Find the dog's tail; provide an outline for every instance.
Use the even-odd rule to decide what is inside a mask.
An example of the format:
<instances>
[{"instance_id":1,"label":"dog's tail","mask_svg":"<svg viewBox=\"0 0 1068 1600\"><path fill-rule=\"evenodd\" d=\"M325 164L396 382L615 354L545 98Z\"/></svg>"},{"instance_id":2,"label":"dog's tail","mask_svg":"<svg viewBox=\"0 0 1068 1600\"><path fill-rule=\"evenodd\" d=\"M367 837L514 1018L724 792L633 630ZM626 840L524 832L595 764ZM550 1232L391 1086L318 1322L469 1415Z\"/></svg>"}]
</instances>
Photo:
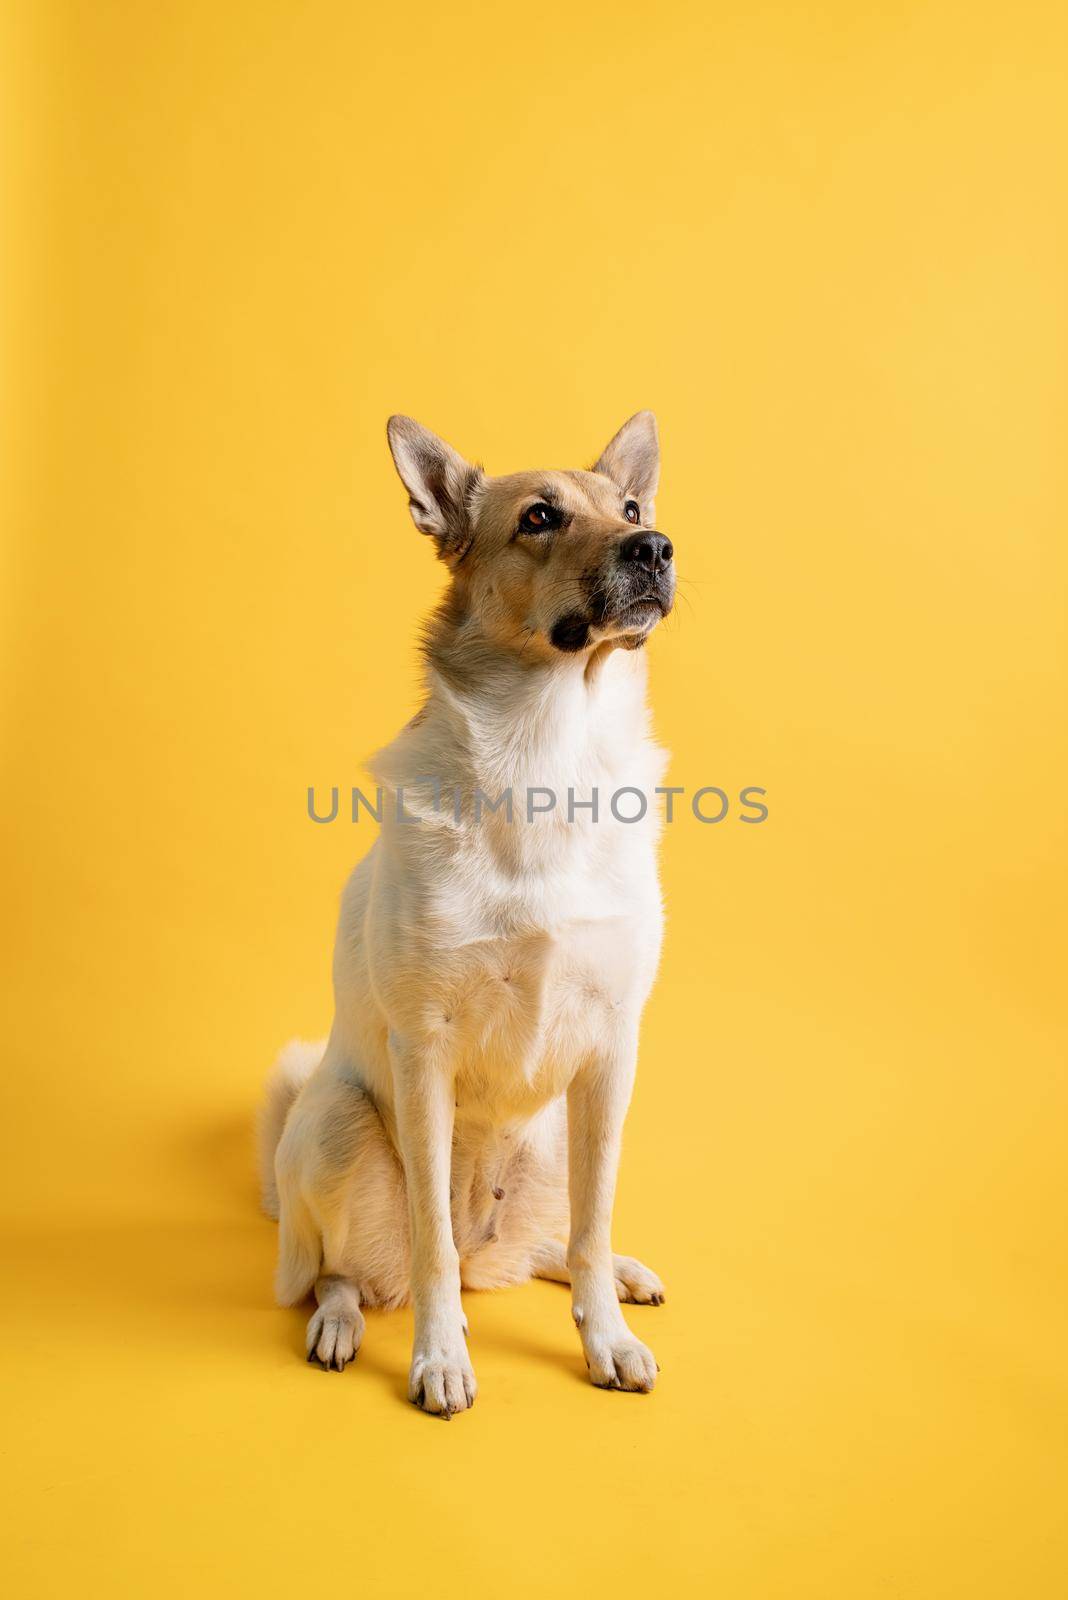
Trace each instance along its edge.
<instances>
[{"instance_id":1,"label":"dog's tail","mask_svg":"<svg viewBox=\"0 0 1068 1600\"><path fill-rule=\"evenodd\" d=\"M268 1216L277 1219L279 1215L279 1202L275 1172L275 1155L289 1111L299 1091L323 1058L325 1043L294 1040L283 1049L268 1076L265 1088L265 1098L258 1119L257 1130L262 1206Z\"/></svg>"}]
</instances>

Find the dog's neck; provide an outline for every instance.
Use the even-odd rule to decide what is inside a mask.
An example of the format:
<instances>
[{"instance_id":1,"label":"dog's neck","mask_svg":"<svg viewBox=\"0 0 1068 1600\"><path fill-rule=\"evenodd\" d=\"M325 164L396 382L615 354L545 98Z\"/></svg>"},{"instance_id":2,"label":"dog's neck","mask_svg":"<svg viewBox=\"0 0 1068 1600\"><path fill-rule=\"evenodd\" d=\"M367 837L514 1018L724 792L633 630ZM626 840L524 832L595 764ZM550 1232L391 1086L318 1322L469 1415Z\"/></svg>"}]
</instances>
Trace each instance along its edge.
<instances>
[{"instance_id":1,"label":"dog's neck","mask_svg":"<svg viewBox=\"0 0 1068 1600\"><path fill-rule=\"evenodd\" d=\"M577 792L616 778L625 782L652 755L645 698L647 674L643 652L605 645L577 654L534 655L471 632L463 640L453 637L447 652L427 643L427 701L397 739L373 759L374 776L390 787L431 777L449 789L496 795L508 788L549 787L564 801L569 786Z\"/></svg>"}]
</instances>

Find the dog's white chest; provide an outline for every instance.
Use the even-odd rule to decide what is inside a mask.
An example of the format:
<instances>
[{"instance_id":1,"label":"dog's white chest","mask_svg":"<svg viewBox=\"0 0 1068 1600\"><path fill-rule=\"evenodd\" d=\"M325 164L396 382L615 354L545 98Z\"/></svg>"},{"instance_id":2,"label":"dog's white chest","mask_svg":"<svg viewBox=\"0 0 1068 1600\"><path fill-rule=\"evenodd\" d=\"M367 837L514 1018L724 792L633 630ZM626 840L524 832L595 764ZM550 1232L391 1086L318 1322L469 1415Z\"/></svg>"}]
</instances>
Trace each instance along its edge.
<instances>
[{"instance_id":1,"label":"dog's white chest","mask_svg":"<svg viewBox=\"0 0 1068 1600\"><path fill-rule=\"evenodd\" d=\"M650 844L634 838L630 858L611 869L602 854L579 847L571 858L496 893L484 885L476 905L468 900L471 938L452 957L453 985L446 1013L455 1032L459 1115L495 1122L528 1115L565 1090L573 1075L641 1003L655 967L660 935L660 912Z\"/></svg>"},{"instance_id":2,"label":"dog's white chest","mask_svg":"<svg viewBox=\"0 0 1068 1600\"><path fill-rule=\"evenodd\" d=\"M640 674L633 663L611 660L594 690L575 674L549 681L537 700L525 692L510 710L490 699L467 708L458 730L445 715L416 723L379 761L381 773L395 784L410 773L444 773L458 795L493 797L493 808L423 811L417 826L395 826L387 812L368 903L353 899L351 918L343 917L341 950L350 925L368 939L370 988L395 1033L416 1042L455 1076L458 1119L494 1126L527 1120L564 1091L583 1064L618 1047L618 1034L634 1027L655 973L661 933L653 789L661 780L663 756L645 736ZM362 1052L380 1055L387 1040L362 1031L357 1042ZM390 1071L384 1059L376 1080L388 1093ZM635 795L649 810L631 824ZM556 801L544 815L546 794Z\"/></svg>"},{"instance_id":3,"label":"dog's white chest","mask_svg":"<svg viewBox=\"0 0 1068 1600\"><path fill-rule=\"evenodd\" d=\"M621 922L565 926L552 933L538 933L471 946L467 970L458 978L450 1027L455 1027L458 1115L492 1123L529 1116L547 1101L563 1093L577 1068L596 1046L625 992L625 971L612 960L628 943Z\"/></svg>"}]
</instances>

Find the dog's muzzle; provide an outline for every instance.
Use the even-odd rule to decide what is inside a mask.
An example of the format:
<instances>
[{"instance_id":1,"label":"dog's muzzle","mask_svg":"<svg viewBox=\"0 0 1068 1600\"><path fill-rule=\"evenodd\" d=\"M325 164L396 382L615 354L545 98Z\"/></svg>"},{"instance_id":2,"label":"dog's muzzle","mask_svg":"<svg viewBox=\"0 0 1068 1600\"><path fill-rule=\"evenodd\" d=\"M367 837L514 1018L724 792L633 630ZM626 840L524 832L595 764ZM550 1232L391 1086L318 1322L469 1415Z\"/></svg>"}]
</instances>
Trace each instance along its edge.
<instances>
[{"instance_id":1,"label":"dog's muzzle","mask_svg":"<svg viewBox=\"0 0 1068 1600\"><path fill-rule=\"evenodd\" d=\"M670 539L655 530L640 530L623 539L594 584L585 610L569 612L557 620L549 635L554 647L567 653L579 652L595 641L597 631L608 637L630 634L638 644L673 607L675 588L674 549Z\"/></svg>"},{"instance_id":2,"label":"dog's muzzle","mask_svg":"<svg viewBox=\"0 0 1068 1600\"><path fill-rule=\"evenodd\" d=\"M649 631L672 607L675 589L674 550L671 541L659 532L642 530L625 538L618 548L618 565L615 580L607 586L608 604L605 609L604 621L618 624L631 620L635 613L640 624L644 607L645 627L633 631Z\"/></svg>"}]
</instances>

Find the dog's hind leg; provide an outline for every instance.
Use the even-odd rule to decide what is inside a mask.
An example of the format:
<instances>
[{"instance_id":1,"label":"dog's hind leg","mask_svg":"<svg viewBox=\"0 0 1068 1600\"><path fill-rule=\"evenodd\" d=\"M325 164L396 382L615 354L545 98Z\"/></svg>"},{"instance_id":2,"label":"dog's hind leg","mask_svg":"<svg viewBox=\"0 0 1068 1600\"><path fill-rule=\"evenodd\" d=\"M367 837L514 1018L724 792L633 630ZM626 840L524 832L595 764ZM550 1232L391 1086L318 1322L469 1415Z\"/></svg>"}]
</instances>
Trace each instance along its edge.
<instances>
[{"instance_id":1,"label":"dog's hind leg","mask_svg":"<svg viewBox=\"0 0 1068 1600\"><path fill-rule=\"evenodd\" d=\"M407 1211L403 1173L375 1104L349 1065L327 1062L302 1093L286 1123L275 1164L281 1213L278 1297L281 1304L294 1305L314 1288L317 1305L307 1327L306 1350L309 1360L340 1370L356 1356L365 1327L361 1308L401 1305L408 1296L409 1283Z\"/></svg>"},{"instance_id":2,"label":"dog's hind leg","mask_svg":"<svg viewBox=\"0 0 1068 1600\"><path fill-rule=\"evenodd\" d=\"M659 1305L665 1302L664 1286L657 1275L634 1258L613 1254L613 1267L617 1297L622 1303ZM532 1265L533 1277L570 1285L571 1278L566 1259L566 1248L562 1242L548 1240L534 1254Z\"/></svg>"},{"instance_id":3,"label":"dog's hind leg","mask_svg":"<svg viewBox=\"0 0 1068 1600\"><path fill-rule=\"evenodd\" d=\"M275 1291L278 1304L284 1306L297 1304L310 1290L320 1270L322 1261L320 1233L316 1221L296 1183L286 1183L280 1171L279 1194L280 1198L279 1252L275 1278Z\"/></svg>"},{"instance_id":4,"label":"dog's hind leg","mask_svg":"<svg viewBox=\"0 0 1068 1600\"><path fill-rule=\"evenodd\" d=\"M363 1337L365 1323L360 1307L360 1290L351 1278L329 1274L318 1278L315 1284L316 1310L309 1321L306 1338L307 1360L340 1371L357 1355Z\"/></svg>"}]
</instances>

